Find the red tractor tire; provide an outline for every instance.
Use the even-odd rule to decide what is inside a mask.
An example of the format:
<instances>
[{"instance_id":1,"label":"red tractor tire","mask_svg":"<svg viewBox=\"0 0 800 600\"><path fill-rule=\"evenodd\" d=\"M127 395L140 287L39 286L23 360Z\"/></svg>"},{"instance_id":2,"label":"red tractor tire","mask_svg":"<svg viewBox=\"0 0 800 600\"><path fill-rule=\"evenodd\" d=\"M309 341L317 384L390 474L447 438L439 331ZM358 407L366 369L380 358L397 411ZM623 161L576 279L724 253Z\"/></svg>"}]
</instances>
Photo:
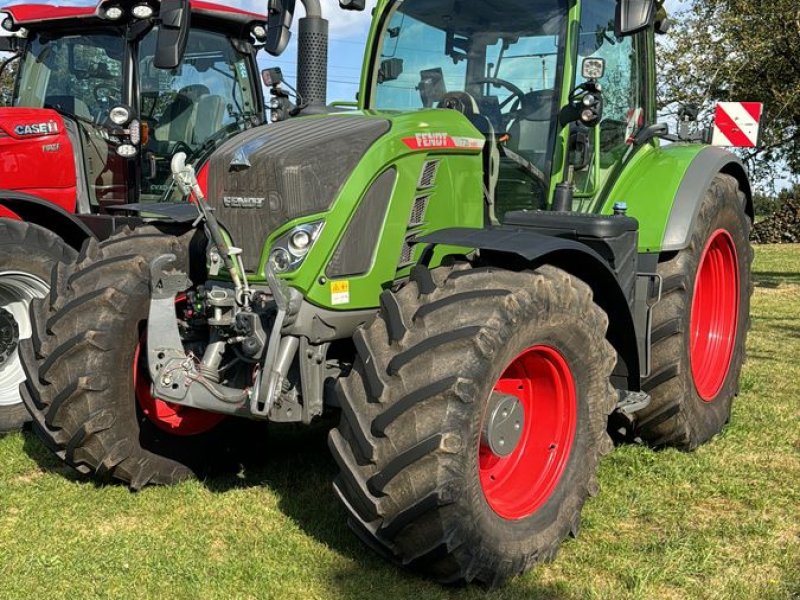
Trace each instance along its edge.
<instances>
[{"instance_id":1,"label":"red tractor tire","mask_svg":"<svg viewBox=\"0 0 800 600\"><path fill-rule=\"evenodd\" d=\"M330 433L329 445L341 472L333 485L349 516L349 524L360 538L387 557L443 583L480 582L493 587L545 560L553 559L564 537L578 533L583 502L596 491L599 458L613 448L605 428L618 399L609 379L617 356L606 340L607 316L593 301L590 287L559 269L545 265L533 272L517 273L500 269L428 270L417 268L410 284L396 293L384 292L378 319L354 336L358 356L352 373L337 385L342 412L340 425Z\"/></svg>"},{"instance_id":2,"label":"red tractor tire","mask_svg":"<svg viewBox=\"0 0 800 600\"><path fill-rule=\"evenodd\" d=\"M753 253L749 238L751 223L743 209L744 196L735 178L727 175L718 175L705 195L688 248L663 259L657 270L663 279L663 298L653 309L653 351L651 375L643 381L643 389L652 396L651 406L637 414L633 435L655 447L667 446L692 451L721 432L730 419L733 399L738 393L739 378L746 354L745 343L750 324L750 302L752 290L751 268Z\"/></svg>"}]
</instances>

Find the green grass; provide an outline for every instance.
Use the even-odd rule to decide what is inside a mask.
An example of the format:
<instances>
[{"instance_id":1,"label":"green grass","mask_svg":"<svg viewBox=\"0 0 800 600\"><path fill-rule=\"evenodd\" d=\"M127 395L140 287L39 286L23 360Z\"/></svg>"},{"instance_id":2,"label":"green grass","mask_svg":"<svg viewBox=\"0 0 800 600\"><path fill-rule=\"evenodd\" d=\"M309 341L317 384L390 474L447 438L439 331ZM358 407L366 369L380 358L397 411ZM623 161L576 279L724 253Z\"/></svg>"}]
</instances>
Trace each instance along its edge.
<instances>
[{"instance_id":1,"label":"green grass","mask_svg":"<svg viewBox=\"0 0 800 600\"><path fill-rule=\"evenodd\" d=\"M752 332L749 343L749 356L731 426L710 444L691 455L632 446L620 447L601 464L601 495L587 504L581 538L565 543L555 563L540 567L492 593L479 588L445 589L402 572L376 557L350 534L330 488L335 466L327 453L324 427L275 436L267 446L259 467L244 470L237 476L132 494L120 486L99 487L72 474L50 456L30 433L0 439L0 598L80 598L95 597L190 598L342 598L387 599L511 598L540 599L640 598L777 599L800 598L800 320L800 247L762 247L757 252Z\"/></svg>"}]
</instances>

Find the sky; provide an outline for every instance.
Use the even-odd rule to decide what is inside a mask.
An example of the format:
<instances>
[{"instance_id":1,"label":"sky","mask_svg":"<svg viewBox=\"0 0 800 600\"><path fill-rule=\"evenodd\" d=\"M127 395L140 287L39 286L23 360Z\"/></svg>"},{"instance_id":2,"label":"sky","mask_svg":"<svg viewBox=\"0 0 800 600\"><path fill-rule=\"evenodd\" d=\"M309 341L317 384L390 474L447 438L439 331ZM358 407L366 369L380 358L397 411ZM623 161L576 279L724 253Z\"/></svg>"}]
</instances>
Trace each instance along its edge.
<instances>
[{"instance_id":1,"label":"sky","mask_svg":"<svg viewBox=\"0 0 800 600\"><path fill-rule=\"evenodd\" d=\"M343 11L339 9L337 0L321 0L324 14L330 21L329 80L328 101L350 101L355 100L364 52L364 48L370 23L370 14L376 0L368 0L366 12ZM296 37L292 41L286 52L276 59L263 52L259 53L259 62L263 68L276 66L281 68L288 81L294 83L296 72ZM266 12L266 0L210 0L256 12ZM95 0L17 0L13 2L0 0L0 11L6 6L27 1L46 4L75 5L87 6L96 4ZM691 0L667 0L667 10L674 10L686 5ZM298 1L298 15L302 15L303 11Z\"/></svg>"}]
</instances>

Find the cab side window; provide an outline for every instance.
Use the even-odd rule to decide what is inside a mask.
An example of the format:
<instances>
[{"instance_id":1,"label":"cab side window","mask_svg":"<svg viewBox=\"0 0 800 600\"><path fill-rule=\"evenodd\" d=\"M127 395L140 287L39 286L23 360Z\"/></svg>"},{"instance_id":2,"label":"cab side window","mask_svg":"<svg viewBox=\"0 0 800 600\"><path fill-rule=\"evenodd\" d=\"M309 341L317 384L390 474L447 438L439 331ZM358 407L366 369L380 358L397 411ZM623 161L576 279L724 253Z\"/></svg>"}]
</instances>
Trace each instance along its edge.
<instances>
[{"instance_id":1,"label":"cab side window","mask_svg":"<svg viewBox=\"0 0 800 600\"><path fill-rule=\"evenodd\" d=\"M606 61L605 75L600 81L603 90L604 108L603 119L599 126L600 134L600 145L599 149L601 169L608 169L620 161L628 150L636 133L645 125L646 111L644 90L646 90L645 33L620 39L615 37L614 28L616 0L596 0L583 5L581 20L578 52L579 56L578 65L586 57L601 58Z\"/></svg>"}]
</instances>

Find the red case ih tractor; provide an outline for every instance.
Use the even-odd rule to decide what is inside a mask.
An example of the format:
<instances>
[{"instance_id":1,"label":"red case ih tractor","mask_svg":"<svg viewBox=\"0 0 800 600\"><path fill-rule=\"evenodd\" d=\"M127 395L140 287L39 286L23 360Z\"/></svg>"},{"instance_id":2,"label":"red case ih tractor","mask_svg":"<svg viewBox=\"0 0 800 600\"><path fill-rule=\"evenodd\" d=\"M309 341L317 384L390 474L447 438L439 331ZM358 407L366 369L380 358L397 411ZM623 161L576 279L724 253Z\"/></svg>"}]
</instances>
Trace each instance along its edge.
<instances>
[{"instance_id":1,"label":"red case ih tractor","mask_svg":"<svg viewBox=\"0 0 800 600\"><path fill-rule=\"evenodd\" d=\"M0 38L0 50L13 53L2 68L19 60L11 107L0 108L0 308L0 432L17 429L28 417L17 390L24 377L17 354L18 341L31 335L28 313L29 300L47 294L53 265L73 262L87 237L106 238L122 226L142 221L113 210L118 206L156 203L172 194L169 160L176 151L184 151L200 166L219 144L237 133L264 122L265 110L255 55L267 37L265 16L205 2L193 2L190 10L168 0L159 5L142 2L102 2L96 7L61 7L41 5L19 5L2 8L0 19L5 36ZM191 19L190 27L180 28L182 21Z\"/></svg>"}]
</instances>

